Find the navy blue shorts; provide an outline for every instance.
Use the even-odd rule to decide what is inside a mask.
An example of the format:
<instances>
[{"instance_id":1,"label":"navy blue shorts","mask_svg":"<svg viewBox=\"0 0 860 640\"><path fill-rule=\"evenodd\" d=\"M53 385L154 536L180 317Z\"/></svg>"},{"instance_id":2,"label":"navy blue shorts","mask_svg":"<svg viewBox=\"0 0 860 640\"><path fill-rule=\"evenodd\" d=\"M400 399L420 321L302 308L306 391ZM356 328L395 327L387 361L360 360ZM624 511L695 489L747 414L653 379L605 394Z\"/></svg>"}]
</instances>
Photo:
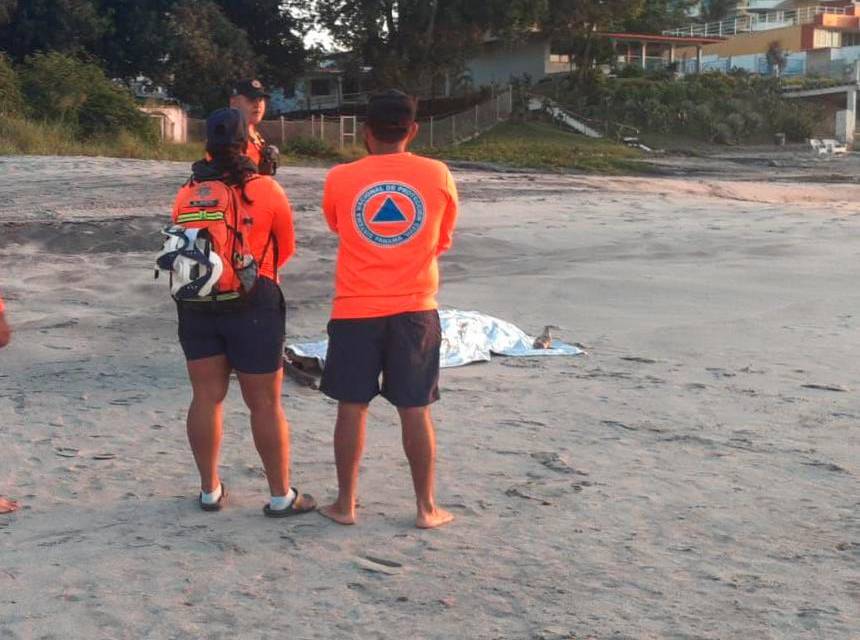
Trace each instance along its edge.
<instances>
[{"instance_id":1,"label":"navy blue shorts","mask_svg":"<svg viewBox=\"0 0 860 640\"><path fill-rule=\"evenodd\" d=\"M328 325L329 344L320 389L331 398L348 403L367 404L379 393L395 406L404 408L426 406L439 399L439 373L441 338L441 327L438 312L434 310L406 313L376 318L331 320Z\"/></svg>"},{"instance_id":2,"label":"navy blue shorts","mask_svg":"<svg viewBox=\"0 0 860 640\"><path fill-rule=\"evenodd\" d=\"M190 361L225 354L231 367L240 373L261 374L274 372L283 367L283 349L285 338L285 301L279 285L268 278L260 278L249 299L248 304L241 309L223 312L201 311L178 304L179 337L186 359Z\"/></svg>"}]
</instances>

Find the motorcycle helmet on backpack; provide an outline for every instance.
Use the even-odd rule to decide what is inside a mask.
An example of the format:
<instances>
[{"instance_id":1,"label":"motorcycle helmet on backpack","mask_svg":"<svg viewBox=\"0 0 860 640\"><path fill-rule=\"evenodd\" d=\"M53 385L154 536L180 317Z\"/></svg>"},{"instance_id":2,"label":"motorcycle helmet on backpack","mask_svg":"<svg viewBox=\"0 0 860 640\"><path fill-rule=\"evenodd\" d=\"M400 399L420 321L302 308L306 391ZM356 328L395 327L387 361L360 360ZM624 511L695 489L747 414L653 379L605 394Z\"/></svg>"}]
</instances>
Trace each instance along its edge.
<instances>
[{"instance_id":1,"label":"motorcycle helmet on backpack","mask_svg":"<svg viewBox=\"0 0 860 640\"><path fill-rule=\"evenodd\" d=\"M163 229L162 232L166 237L164 244L156 259L158 269L171 272L171 293L176 300L184 300L196 298L204 298L212 294L214 285L218 282L223 272L223 263L217 253L211 250L211 241L197 229L188 229L174 225Z\"/></svg>"}]
</instances>

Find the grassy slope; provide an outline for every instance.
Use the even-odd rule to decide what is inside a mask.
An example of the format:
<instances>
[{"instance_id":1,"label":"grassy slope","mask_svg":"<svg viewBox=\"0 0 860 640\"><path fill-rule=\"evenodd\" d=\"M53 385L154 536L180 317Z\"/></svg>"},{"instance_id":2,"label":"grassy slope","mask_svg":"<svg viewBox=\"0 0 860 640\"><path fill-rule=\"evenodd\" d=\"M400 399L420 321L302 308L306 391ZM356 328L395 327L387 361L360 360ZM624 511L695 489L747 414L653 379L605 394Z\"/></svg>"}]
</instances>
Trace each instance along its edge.
<instances>
[{"instance_id":1,"label":"grassy slope","mask_svg":"<svg viewBox=\"0 0 860 640\"><path fill-rule=\"evenodd\" d=\"M456 146L422 151L440 159L493 163L520 168L529 168L560 171L565 170L577 170L610 174L620 174L643 171L644 167L638 160L641 156L640 152L604 139L593 139L565 131L548 124L533 122L522 123L504 122L475 140Z\"/></svg>"}]
</instances>

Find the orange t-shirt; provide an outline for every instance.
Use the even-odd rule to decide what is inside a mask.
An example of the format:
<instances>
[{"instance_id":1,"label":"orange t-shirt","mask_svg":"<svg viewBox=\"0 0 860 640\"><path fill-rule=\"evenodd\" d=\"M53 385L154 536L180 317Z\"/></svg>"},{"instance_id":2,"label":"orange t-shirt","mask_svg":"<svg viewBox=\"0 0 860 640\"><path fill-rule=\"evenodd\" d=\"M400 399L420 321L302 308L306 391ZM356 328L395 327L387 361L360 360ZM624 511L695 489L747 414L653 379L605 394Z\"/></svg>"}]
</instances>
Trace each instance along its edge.
<instances>
[{"instance_id":1,"label":"orange t-shirt","mask_svg":"<svg viewBox=\"0 0 860 640\"><path fill-rule=\"evenodd\" d=\"M295 240L291 207L283 188L271 176L256 176L246 183L245 192L251 203L244 202L239 187L234 187L239 205L240 228L252 254L258 262L263 260L259 267L259 275L278 281L277 269L284 265L295 252ZM180 193L175 201L173 209L173 220L177 219L179 202L184 199ZM274 266L275 254L275 243L277 243L278 265ZM266 250L270 237L273 239Z\"/></svg>"},{"instance_id":2,"label":"orange t-shirt","mask_svg":"<svg viewBox=\"0 0 860 640\"><path fill-rule=\"evenodd\" d=\"M2 297L0 297L0 314L3 314L5 310L5 306Z\"/></svg>"},{"instance_id":3,"label":"orange t-shirt","mask_svg":"<svg viewBox=\"0 0 860 640\"><path fill-rule=\"evenodd\" d=\"M323 209L328 225L339 237L332 319L379 317L401 313L435 309L439 280L437 257L450 247L458 210L457 190L448 168L441 162L407 153L368 156L355 162L335 167L328 174L324 188Z\"/></svg>"}]
</instances>

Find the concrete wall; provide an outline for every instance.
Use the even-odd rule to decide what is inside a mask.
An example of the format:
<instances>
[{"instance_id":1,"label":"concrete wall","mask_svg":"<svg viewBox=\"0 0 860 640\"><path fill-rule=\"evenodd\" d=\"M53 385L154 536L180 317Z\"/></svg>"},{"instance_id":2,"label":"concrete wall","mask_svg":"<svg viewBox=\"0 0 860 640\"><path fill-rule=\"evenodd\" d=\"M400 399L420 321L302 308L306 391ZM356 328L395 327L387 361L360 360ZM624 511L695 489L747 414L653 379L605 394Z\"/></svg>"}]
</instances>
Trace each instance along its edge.
<instances>
[{"instance_id":1,"label":"concrete wall","mask_svg":"<svg viewBox=\"0 0 860 640\"><path fill-rule=\"evenodd\" d=\"M766 54L761 53L727 57L709 56L702 56L702 72L721 72L726 73L736 69L741 69L751 73L763 75L769 75L771 71L766 58ZM789 55L783 75L788 76L795 76L807 74L807 52L799 52ZM681 71L688 74L696 73L696 60L690 58L681 61Z\"/></svg>"},{"instance_id":2,"label":"concrete wall","mask_svg":"<svg viewBox=\"0 0 860 640\"><path fill-rule=\"evenodd\" d=\"M507 84L513 76L521 76L528 73L533 81L538 81L548 75L550 44L548 40L533 40L514 48L509 48L499 43L488 43L480 55L469 60L466 65L474 87L486 86L493 84Z\"/></svg>"},{"instance_id":3,"label":"concrete wall","mask_svg":"<svg viewBox=\"0 0 860 640\"><path fill-rule=\"evenodd\" d=\"M177 105L155 105L140 107L141 111L145 112L151 117L157 120L161 133L162 140L167 142L184 143L188 141L188 128L187 115L183 109Z\"/></svg>"},{"instance_id":4,"label":"concrete wall","mask_svg":"<svg viewBox=\"0 0 860 640\"><path fill-rule=\"evenodd\" d=\"M854 47L828 48L807 52L807 74L812 75L840 78L844 78L847 82L853 75L853 64L860 59L860 46L852 46Z\"/></svg>"},{"instance_id":5,"label":"concrete wall","mask_svg":"<svg viewBox=\"0 0 860 640\"><path fill-rule=\"evenodd\" d=\"M735 56L766 52L771 42L779 41L783 49L790 51L802 51L802 24L790 27L743 34L733 37L723 42L703 47L703 55L713 55L725 58ZM695 48L688 52L689 57L695 57Z\"/></svg>"}]
</instances>

